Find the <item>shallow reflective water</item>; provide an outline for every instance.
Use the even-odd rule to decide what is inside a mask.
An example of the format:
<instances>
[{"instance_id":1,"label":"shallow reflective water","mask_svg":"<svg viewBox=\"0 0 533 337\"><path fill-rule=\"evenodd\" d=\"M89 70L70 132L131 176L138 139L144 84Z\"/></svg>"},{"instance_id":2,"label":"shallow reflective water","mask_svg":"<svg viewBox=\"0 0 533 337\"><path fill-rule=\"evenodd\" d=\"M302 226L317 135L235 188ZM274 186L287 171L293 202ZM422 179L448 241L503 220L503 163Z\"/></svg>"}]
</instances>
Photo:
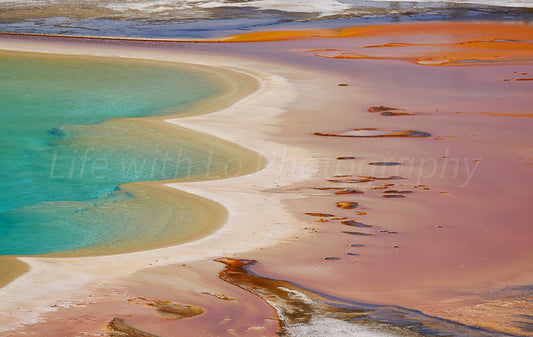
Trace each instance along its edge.
<instances>
[{"instance_id":1,"label":"shallow reflective water","mask_svg":"<svg viewBox=\"0 0 533 337\"><path fill-rule=\"evenodd\" d=\"M35 254L79 248L111 241L121 241L120 235L127 227L129 232L127 240L136 235L141 235L148 222L159 220L160 231L171 224L186 224L194 217L183 202L162 202L166 198L152 196L144 190L124 191L117 188L121 184L134 181L149 181L202 175L226 169L226 162L223 155L204 144L195 144L193 138L185 134L180 138L179 129L162 128L155 124L149 124L143 119L115 119L102 123L107 119L116 118L176 114L198 101L222 92L222 82L206 73L181 67L155 65L150 63L61 57L35 56L5 53L0 55L0 139L1 145L0 178L0 255L17 254Z\"/></svg>"}]
</instances>

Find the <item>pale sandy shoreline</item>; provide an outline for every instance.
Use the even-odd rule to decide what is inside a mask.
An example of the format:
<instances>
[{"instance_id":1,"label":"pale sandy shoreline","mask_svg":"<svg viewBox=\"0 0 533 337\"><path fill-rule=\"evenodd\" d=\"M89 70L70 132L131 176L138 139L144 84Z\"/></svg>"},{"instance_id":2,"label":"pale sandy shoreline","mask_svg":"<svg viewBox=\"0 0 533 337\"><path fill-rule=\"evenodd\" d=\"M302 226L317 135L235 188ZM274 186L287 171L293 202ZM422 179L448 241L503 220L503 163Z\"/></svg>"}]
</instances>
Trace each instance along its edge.
<instances>
[{"instance_id":1,"label":"pale sandy shoreline","mask_svg":"<svg viewBox=\"0 0 533 337\"><path fill-rule=\"evenodd\" d=\"M265 137L286 105L295 96L294 89L284 78L268 73L270 67L255 61L189 55L156 51L106 47L96 48L72 44L44 43L30 43L22 41L2 41L0 49L12 51L138 59L155 61L188 63L219 68L227 74L235 72L240 80L245 76L254 78L262 83L259 90L226 108L221 103L206 108L215 111L220 105L224 108L211 114L166 120L169 122L224 139L261 153L266 156L269 162L266 168L253 174L245 168L242 176L220 180L166 184L182 191L194 194L219 203L227 209L229 216L223 227L215 233L199 240L178 246L118 255L80 258L24 257L19 259L30 265L30 271L1 289L2 305L0 309L0 330L9 330L21 325L32 323L39 319L40 314L49 310L51 303L56 303L58 299L64 299L66 303L88 300L87 295L92 286L112 282L147 267L187 262L237 253L272 245L284 240L298 230L298 226L286 226L293 220L291 215L284 211L279 198L270 196L264 197L260 192L277 184L288 184L294 180L294 176L286 177L279 175L283 158L274 158L272 154L305 160L309 154L298 148L291 148L269 140ZM299 179L309 178L315 170L310 162L308 168L301 172ZM225 100L234 98L235 93Z\"/></svg>"}]
</instances>

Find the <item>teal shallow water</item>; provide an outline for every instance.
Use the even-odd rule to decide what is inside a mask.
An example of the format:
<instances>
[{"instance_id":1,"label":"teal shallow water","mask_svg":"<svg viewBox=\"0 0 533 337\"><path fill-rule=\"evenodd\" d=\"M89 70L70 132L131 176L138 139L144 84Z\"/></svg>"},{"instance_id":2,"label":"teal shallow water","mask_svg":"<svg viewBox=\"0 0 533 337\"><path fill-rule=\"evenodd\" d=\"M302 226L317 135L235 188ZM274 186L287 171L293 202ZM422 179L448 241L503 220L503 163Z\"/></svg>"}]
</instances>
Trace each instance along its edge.
<instances>
[{"instance_id":1,"label":"teal shallow water","mask_svg":"<svg viewBox=\"0 0 533 337\"><path fill-rule=\"evenodd\" d=\"M111 118L167 115L176 114L201 100L222 94L224 82L208 72L177 66L138 62L13 54L0 54L0 188L2 195L0 202L0 255L25 255L46 253L95 246L103 246L122 241L131 240L133 235L146 240L170 226L183 226L185 230L203 216L190 211L191 204L176 202L161 202L145 193L134 193L118 189L119 185L127 182L161 180L202 175L227 169L226 158L215 149L204 144L195 144L191 136L182 138L178 131L147 127L141 119L117 119L103 122ZM156 221L148 236L145 227L151 220Z\"/></svg>"}]
</instances>

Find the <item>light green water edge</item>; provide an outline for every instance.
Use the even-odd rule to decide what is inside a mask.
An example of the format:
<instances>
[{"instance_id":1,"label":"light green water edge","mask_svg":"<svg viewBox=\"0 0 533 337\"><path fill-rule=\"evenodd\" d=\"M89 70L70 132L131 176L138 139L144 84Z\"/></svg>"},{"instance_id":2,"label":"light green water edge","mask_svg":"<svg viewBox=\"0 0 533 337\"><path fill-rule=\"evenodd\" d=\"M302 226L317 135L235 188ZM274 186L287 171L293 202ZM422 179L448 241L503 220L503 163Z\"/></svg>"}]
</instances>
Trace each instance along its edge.
<instances>
[{"instance_id":1,"label":"light green water edge","mask_svg":"<svg viewBox=\"0 0 533 337\"><path fill-rule=\"evenodd\" d=\"M216 92L206 97L196 98L177 107L168 104L156 107L155 111L146 112L150 107L134 115L152 114L156 117L116 118L90 125L60 125L50 132L53 151L47 148L49 179L77 180L77 184L84 185L83 178L89 175L92 180L110 180L127 177L111 190L101 190L83 200L59 200L43 201L49 205L44 212L40 205L25 205L14 215L25 217L35 222L52 219L48 225L52 227L65 224L79 226L87 246L48 252L40 256L90 256L116 254L165 247L195 240L213 233L223 225L227 217L226 209L216 202L163 186L168 182L220 179L256 172L267 164L265 158L250 150L212 136L179 127L163 121L168 118L207 113L225 108L258 89L257 81L246 75L218 68L162 62L89 57L78 57L0 52L0 56L13 56L24 58L42 59L44 63L49 62L85 64L97 61L111 67L134 67L136 71L144 67L170 74L174 71L188 72L216 86ZM27 266L13 256L1 256L0 286L7 284L17 276L27 271ZM130 98L119 103L135 105Z\"/></svg>"}]
</instances>

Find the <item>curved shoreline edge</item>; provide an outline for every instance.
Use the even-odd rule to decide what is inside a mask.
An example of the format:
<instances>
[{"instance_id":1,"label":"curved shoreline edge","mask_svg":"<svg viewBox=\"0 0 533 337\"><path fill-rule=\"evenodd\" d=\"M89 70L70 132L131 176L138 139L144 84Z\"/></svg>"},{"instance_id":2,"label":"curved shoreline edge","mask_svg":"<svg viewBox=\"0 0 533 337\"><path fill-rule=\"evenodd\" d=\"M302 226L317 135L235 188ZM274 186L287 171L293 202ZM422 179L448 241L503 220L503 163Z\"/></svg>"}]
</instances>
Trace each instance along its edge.
<instances>
[{"instance_id":1,"label":"curved shoreline edge","mask_svg":"<svg viewBox=\"0 0 533 337\"><path fill-rule=\"evenodd\" d=\"M115 210L110 213L104 211L102 217L120 217L131 208L135 209L132 214L152 214L150 218L138 222L134 220L126 227L118 226L110 242L104 241L90 246L39 254L18 254L19 257L75 257L119 254L172 246L195 240L211 234L223 225L228 214L223 206L210 200L163 186L168 182L212 180L252 173L263 168L266 164L265 158L253 149L246 149L233 142L228 142L215 137L167 122L168 118L185 118L196 115L205 114L228 107L258 90L260 86L256 78L222 68L216 69L210 66L179 63L159 62L161 66L186 72L190 71L206 78L220 88L216 94L179 108L168 107L162 110L163 115L140 117L110 118L94 125L72 126L84 130L115 129L124 131L124 142L137 145L138 150L159 151L165 144L156 139L152 139L150 135L164 135L162 142L172 143L174 139L179 139L179 147L166 150L178 153L183 145L212 153L216 160L223 160L228 167L206 165L205 170L182 177L159 180L134 181L120 184L119 189L133 197L114 205ZM56 59L58 63L68 62L73 58L86 62L98 62L99 58L56 54L29 53L43 59ZM152 66L154 61L128 60L118 60L114 58L101 58L113 62L137 64L141 66ZM24 52L2 52L13 58L24 57ZM158 209L160 206L169 210L153 214L150 209ZM9 273L10 267L0 268L0 276ZM11 280L12 276L0 277L0 284L2 279ZM105 145L99 143L92 146Z\"/></svg>"},{"instance_id":2,"label":"curved shoreline edge","mask_svg":"<svg viewBox=\"0 0 533 337\"><path fill-rule=\"evenodd\" d=\"M229 214L226 224L209 236L176 246L124 254L88 257L21 257L17 259L30 266L30 271L20 276L13 282L0 289L5 305L0 306L0 332L22 325L38 321L40 312L50 311L50 302L57 302L58 298L84 300L87 294L79 294L79 289L91 285L104 283L109 279L121 278L152 265L165 265L238 252L274 244L294 233L295 229L284 224L293 217L284 211L279 198L269 198L270 207L262 207L262 211L253 210L262 198L257 192L271 186L271 180L279 177L278 173L271 172L275 166L283 165L270 157L265 169L254 173L248 172L241 176L218 180L179 182L168 182L164 185L222 204ZM233 143L248 150L262 148L264 153L292 153L304 157L300 148L288 148L259 136L271 131L276 117L284 111L284 106L293 98L294 93L286 80L278 76L255 70L254 61L241 62L231 58L186 54L157 50L122 48L118 46L91 46L68 43L68 50L64 44L47 41L40 43L11 40L1 46L1 50L22 52L135 59L162 62L174 62L205 66L256 78L261 84L259 90L218 111L215 106L204 106L203 112L213 110L209 115L199 115L174 119L162 118L167 122L211 135ZM245 219L249 214L241 214L237 211L244 207L252 211L263 221L273 225L266 229L251 225ZM30 316L11 312L11 306L23 306L36 314ZM240 118L237 126L234 119L247 112L247 120ZM302 180L311 175L315 170L310 166Z\"/></svg>"}]
</instances>

